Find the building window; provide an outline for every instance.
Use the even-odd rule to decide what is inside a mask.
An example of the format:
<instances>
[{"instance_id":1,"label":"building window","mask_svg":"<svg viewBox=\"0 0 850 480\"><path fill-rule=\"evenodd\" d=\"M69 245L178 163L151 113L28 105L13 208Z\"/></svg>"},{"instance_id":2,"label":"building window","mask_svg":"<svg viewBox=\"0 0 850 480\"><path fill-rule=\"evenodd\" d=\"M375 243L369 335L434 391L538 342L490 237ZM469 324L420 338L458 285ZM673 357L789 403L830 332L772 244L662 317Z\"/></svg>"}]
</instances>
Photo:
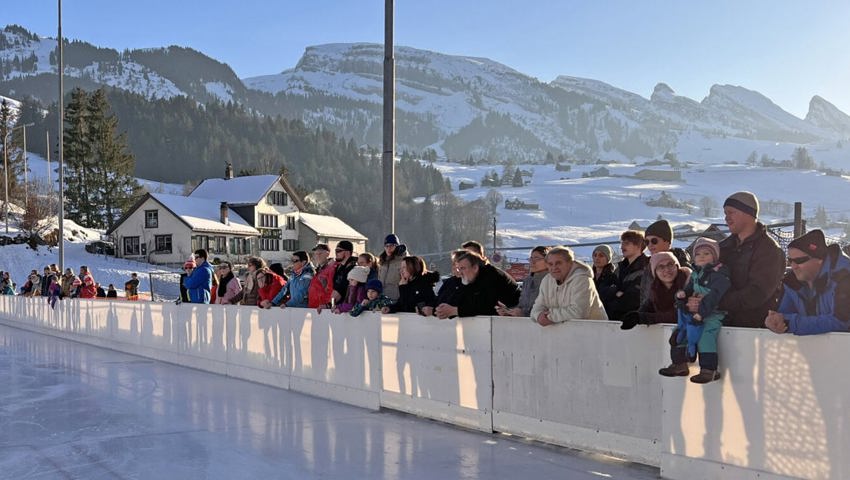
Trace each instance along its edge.
<instances>
[{"instance_id":1,"label":"building window","mask_svg":"<svg viewBox=\"0 0 850 480\"><path fill-rule=\"evenodd\" d=\"M278 228L278 215L264 214L259 214L259 226L269 228Z\"/></svg>"},{"instance_id":2,"label":"building window","mask_svg":"<svg viewBox=\"0 0 850 480\"><path fill-rule=\"evenodd\" d=\"M286 229L289 230L295 230L296 228L296 221L294 216L286 216Z\"/></svg>"},{"instance_id":3,"label":"building window","mask_svg":"<svg viewBox=\"0 0 850 480\"><path fill-rule=\"evenodd\" d=\"M140 238L137 236L133 237L124 237L123 241L124 243L124 256L140 256Z\"/></svg>"},{"instance_id":4,"label":"building window","mask_svg":"<svg viewBox=\"0 0 850 480\"><path fill-rule=\"evenodd\" d=\"M283 240L283 250L292 252L297 251L299 247L298 240L289 239L287 240Z\"/></svg>"},{"instance_id":5,"label":"building window","mask_svg":"<svg viewBox=\"0 0 850 480\"><path fill-rule=\"evenodd\" d=\"M200 235L198 236L192 236L191 238L192 246L192 250L195 251L199 249L204 249L209 251L209 236Z\"/></svg>"},{"instance_id":6,"label":"building window","mask_svg":"<svg viewBox=\"0 0 850 480\"><path fill-rule=\"evenodd\" d=\"M268 194L267 201L270 205L284 206L288 206L288 197L285 192L277 191L273 191Z\"/></svg>"},{"instance_id":7,"label":"building window","mask_svg":"<svg viewBox=\"0 0 850 480\"><path fill-rule=\"evenodd\" d=\"M214 236L209 243L209 253L227 253L226 242L226 236Z\"/></svg>"},{"instance_id":8,"label":"building window","mask_svg":"<svg viewBox=\"0 0 850 480\"><path fill-rule=\"evenodd\" d=\"M145 210L145 228L158 228L158 210Z\"/></svg>"},{"instance_id":9,"label":"building window","mask_svg":"<svg viewBox=\"0 0 850 480\"><path fill-rule=\"evenodd\" d=\"M235 237L230 239L230 253L234 255L243 255L251 253L251 239L247 238L237 238Z\"/></svg>"},{"instance_id":10,"label":"building window","mask_svg":"<svg viewBox=\"0 0 850 480\"><path fill-rule=\"evenodd\" d=\"M155 235L155 253L172 253L172 235Z\"/></svg>"},{"instance_id":11,"label":"building window","mask_svg":"<svg viewBox=\"0 0 850 480\"><path fill-rule=\"evenodd\" d=\"M280 251L280 240L271 238L260 238L260 249L264 251Z\"/></svg>"}]
</instances>

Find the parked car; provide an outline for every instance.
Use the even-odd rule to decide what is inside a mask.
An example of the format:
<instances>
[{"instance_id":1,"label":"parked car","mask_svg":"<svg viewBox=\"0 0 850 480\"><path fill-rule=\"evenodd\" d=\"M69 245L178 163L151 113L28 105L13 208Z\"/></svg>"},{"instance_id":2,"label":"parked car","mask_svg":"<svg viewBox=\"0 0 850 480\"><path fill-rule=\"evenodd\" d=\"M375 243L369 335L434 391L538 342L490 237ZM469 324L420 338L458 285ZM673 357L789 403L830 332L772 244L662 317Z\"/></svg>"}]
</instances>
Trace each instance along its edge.
<instances>
[{"instance_id":1,"label":"parked car","mask_svg":"<svg viewBox=\"0 0 850 480\"><path fill-rule=\"evenodd\" d=\"M115 246L112 242L100 241L93 241L86 244L85 249L88 253L97 254L103 254L107 255L114 256L116 251Z\"/></svg>"}]
</instances>

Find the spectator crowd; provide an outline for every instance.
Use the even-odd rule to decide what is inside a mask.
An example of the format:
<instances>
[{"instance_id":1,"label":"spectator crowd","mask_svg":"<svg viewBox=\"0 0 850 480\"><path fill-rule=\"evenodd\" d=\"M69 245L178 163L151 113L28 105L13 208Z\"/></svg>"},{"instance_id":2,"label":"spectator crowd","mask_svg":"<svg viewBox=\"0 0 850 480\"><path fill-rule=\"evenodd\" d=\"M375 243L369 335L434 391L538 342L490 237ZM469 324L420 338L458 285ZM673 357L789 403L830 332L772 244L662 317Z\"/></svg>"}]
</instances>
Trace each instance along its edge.
<instances>
[{"instance_id":1,"label":"spectator crowd","mask_svg":"<svg viewBox=\"0 0 850 480\"><path fill-rule=\"evenodd\" d=\"M396 234L387 234L380 255L355 252L351 241L339 241L334 250L320 242L310 251L294 251L288 268L253 256L247 261L247 273L240 277L230 262L210 263L207 252L200 248L182 267L179 302L248 305L264 308L308 308L355 316L364 312L411 313L443 319L479 315L529 317L542 328L576 319L620 321L623 331L640 325L675 324L669 343L671 362L658 373L670 377L689 375L689 363L697 361L701 371L690 380L704 384L719 379L718 337L721 327L767 328L778 334L808 335L850 330L850 259L838 245L827 245L823 232L816 229L790 242L786 255L758 219L759 201L751 192L734 192L722 205L730 235L720 242L699 237L688 250L673 247L674 233L667 220L658 220L642 232L631 229L620 234L621 261L614 263L614 250L606 244L594 248L590 266L578 260L568 246L536 246L529 254L529 274L520 287L510 275L490 262L481 243L470 241L451 253L451 275L441 279L439 273L429 270L423 258L411 254ZM84 265L77 274L69 267L62 275L53 264L40 274L34 269L19 290L23 296L45 296L52 305L60 298L117 297L113 284L105 292ZM138 299L139 280L135 272L124 286L127 300ZM0 293L14 295L17 287L6 271L0 274Z\"/></svg>"}]
</instances>

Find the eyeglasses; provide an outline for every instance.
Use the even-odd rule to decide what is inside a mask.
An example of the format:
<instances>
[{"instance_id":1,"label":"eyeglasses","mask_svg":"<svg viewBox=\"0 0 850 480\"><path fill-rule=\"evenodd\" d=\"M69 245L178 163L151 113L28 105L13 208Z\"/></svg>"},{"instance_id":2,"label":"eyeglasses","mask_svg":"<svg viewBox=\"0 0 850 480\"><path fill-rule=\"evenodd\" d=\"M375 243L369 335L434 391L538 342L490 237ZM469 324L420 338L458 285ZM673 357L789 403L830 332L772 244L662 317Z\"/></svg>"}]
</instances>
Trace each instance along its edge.
<instances>
[{"instance_id":1,"label":"eyeglasses","mask_svg":"<svg viewBox=\"0 0 850 480\"><path fill-rule=\"evenodd\" d=\"M345 250L338 248L337 249L336 247L335 252L338 253L345 251Z\"/></svg>"},{"instance_id":2,"label":"eyeglasses","mask_svg":"<svg viewBox=\"0 0 850 480\"><path fill-rule=\"evenodd\" d=\"M649 238L648 242L653 245L659 244L658 243L662 240L656 237L654 237L650 239Z\"/></svg>"},{"instance_id":3,"label":"eyeglasses","mask_svg":"<svg viewBox=\"0 0 850 480\"><path fill-rule=\"evenodd\" d=\"M803 256L799 257L793 257L795 258L789 257L787 258L788 262L789 265L793 264L800 265L807 263L808 261L812 259L812 257L810 256Z\"/></svg>"},{"instance_id":4,"label":"eyeglasses","mask_svg":"<svg viewBox=\"0 0 850 480\"><path fill-rule=\"evenodd\" d=\"M530 260L528 261L532 263L536 261L540 261L545 260L545 257L539 257L531 256L527 259Z\"/></svg>"},{"instance_id":5,"label":"eyeglasses","mask_svg":"<svg viewBox=\"0 0 850 480\"><path fill-rule=\"evenodd\" d=\"M293 263L297 263L301 262L301 259L299 258L292 258L289 260Z\"/></svg>"},{"instance_id":6,"label":"eyeglasses","mask_svg":"<svg viewBox=\"0 0 850 480\"><path fill-rule=\"evenodd\" d=\"M678 268L678 266L674 263L667 263L663 264L659 264L656 268L656 270L674 270Z\"/></svg>"}]
</instances>

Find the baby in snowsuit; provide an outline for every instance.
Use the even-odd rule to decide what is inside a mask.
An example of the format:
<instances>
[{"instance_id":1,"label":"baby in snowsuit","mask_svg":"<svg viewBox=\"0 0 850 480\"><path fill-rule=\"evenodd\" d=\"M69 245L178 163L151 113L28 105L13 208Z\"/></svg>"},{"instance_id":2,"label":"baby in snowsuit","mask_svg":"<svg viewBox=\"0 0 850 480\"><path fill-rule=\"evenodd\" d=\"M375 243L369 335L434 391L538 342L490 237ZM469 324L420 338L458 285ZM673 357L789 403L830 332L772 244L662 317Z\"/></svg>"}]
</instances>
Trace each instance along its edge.
<instances>
[{"instance_id":1,"label":"baby in snowsuit","mask_svg":"<svg viewBox=\"0 0 850 480\"><path fill-rule=\"evenodd\" d=\"M676 302L678 313L675 339L671 338L671 366L660 369L659 374L667 376L685 376L689 374L687 363L694 360L699 356L700 373L690 378L691 382L703 384L719 379L718 366L717 341L721 325L726 313L717 309L720 300L731 285L729 277L728 268L720 263L720 250L717 242L708 238L700 238L695 241L693 252L693 271L684 289L676 293ZM701 297L699 313L690 313L687 308L687 298L696 295Z\"/></svg>"}]
</instances>

